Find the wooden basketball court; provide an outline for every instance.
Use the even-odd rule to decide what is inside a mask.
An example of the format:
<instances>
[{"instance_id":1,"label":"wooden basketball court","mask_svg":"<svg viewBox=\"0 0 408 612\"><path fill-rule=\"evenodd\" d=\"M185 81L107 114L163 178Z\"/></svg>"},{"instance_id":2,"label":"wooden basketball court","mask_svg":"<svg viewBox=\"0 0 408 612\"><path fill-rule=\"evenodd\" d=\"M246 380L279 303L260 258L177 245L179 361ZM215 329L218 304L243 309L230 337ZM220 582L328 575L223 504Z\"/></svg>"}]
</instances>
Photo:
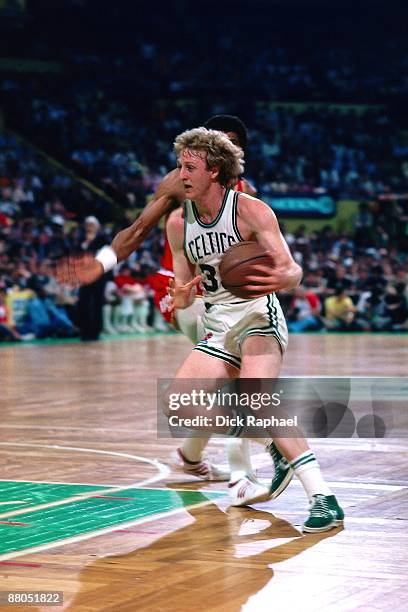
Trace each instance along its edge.
<instances>
[{"instance_id":1,"label":"wooden basketball court","mask_svg":"<svg viewBox=\"0 0 408 612\"><path fill-rule=\"evenodd\" d=\"M1 591L51 592L64 591L64 609L84 611L239 611L394 610L408 610L407 581L407 443L403 438L310 440L325 474L346 513L345 528L304 536L299 529L307 514L307 503L302 488L295 480L277 500L249 508L229 508L225 483L203 483L170 471L166 463L178 441L156 439L156 379L172 376L190 348L188 341L178 334L80 344L1 346L0 502L0 553ZM283 375L406 376L408 360L407 335L292 335ZM255 443L252 448L259 477L267 477L271 472L270 460ZM221 439L209 444L209 452L220 464L226 461ZM39 603L15 609L46 610L50 607ZM4 603L0 609L13 609Z\"/></svg>"}]
</instances>

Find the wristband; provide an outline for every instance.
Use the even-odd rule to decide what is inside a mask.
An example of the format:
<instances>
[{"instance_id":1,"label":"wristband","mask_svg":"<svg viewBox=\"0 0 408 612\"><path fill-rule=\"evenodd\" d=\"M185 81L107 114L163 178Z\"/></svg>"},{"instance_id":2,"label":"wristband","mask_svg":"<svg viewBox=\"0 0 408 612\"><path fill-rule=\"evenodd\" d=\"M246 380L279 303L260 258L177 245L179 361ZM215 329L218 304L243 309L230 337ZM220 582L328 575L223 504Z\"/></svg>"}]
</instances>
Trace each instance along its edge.
<instances>
[{"instance_id":1,"label":"wristband","mask_svg":"<svg viewBox=\"0 0 408 612\"><path fill-rule=\"evenodd\" d=\"M118 262L117 257L115 252L111 246L105 246L101 249L100 249L96 256L96 260L100 262L103 267L105 273L115 268Z\"/></svg>"}]
</instances>

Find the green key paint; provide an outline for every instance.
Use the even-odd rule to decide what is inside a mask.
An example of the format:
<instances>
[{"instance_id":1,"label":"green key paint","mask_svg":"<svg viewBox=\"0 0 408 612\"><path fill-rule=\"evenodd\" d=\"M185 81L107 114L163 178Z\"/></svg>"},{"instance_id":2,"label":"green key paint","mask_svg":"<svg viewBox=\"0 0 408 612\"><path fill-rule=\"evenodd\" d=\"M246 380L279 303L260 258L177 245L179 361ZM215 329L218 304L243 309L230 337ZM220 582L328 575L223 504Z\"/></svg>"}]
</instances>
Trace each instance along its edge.
<instances>
[{"instance_id":1,"label":"green key paint","mask_svg":"<svg viewBox=\"0 0 408 612\"><path fill-rule=\"evenodd\" d=\"M25 508L29 509L30 506L53 502L67 498L77 494L88 493L97 490L109 489L109 487L94 485L48 484L50 483L12 481L6 482L0 480L0 501L3 503L0 506L0 515L9 511ZM25 504L17 503L10 503L16 500L20 502L24 500Z\"/></svg>"},{"instance_id":2,"label":"green key paint","mask_svg":"<svg viewBox=\"0 0 408 612\"><path fill-rule=\"evenodd\" d=\"M38 504L50 503L77 495L79 501L68 501L62 505L35 510L27 508L27 512L9 517L3 515L12 510L26 508L21 504L15 504L14 508L10 506L1 506L0 520L11 524L0 524L0 555L3 555L61 541L85 534L94 532L120 524L145 518L217 499L224 496L223 492L203 493L196 491L176 491L169 489L152 489L134 488L124 489L118 492L109 493L110 487L83 485L53 485L42 483L2 482L0 487L1 501L14 500L27 500L32 507ZM97 490L102 497L94 497L81 499L81 495L88 494ZM11 525L14 521L28 526Z\"/></svg>"}]
</instances>

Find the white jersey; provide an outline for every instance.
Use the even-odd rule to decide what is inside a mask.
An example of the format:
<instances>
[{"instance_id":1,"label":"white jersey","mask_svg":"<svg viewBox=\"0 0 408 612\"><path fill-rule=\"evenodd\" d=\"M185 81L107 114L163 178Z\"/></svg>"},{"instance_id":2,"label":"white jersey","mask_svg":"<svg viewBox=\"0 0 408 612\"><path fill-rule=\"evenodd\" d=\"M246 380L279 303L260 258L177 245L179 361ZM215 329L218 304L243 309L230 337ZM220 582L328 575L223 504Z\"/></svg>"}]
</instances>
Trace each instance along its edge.
<instances>
[{"instance_id":1,"label":"white jersey","mask_svg":"<svg viewBox=\"0 0 408 612\"><path fill-rule=\"evenodd\" d=\"M239 193L227 188L219 211L213 222L205 223L199 218L199 214L194 202L190 200L185 201L184 234L184 245L185 253L190 262L195 265L203 276L202 283L205 301L212 304L229 303L235 303L240 300L222 286L219 271L219 266L223 255L234 243L243 242L237 226L237 202Z\"/></svg>"}]
</instances>

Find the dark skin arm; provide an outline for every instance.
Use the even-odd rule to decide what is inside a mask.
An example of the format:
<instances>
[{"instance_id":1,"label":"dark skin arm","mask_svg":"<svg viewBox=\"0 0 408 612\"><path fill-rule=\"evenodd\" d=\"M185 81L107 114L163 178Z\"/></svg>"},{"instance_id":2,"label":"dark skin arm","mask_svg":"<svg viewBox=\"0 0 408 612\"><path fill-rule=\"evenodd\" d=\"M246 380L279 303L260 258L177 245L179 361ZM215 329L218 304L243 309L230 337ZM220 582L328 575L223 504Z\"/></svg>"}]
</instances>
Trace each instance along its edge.
<instances>
[{"instance_id":1,"label":"dark skin arm","mask_svg":"<svg viewBox=\"0 0 408 612\"><path fill-rule=\"evenodd\" d=\"M184 186L179 178L179 169L174 169L160 183L152 201L145 207L136 221L130 226L118 232L112 241L111 248L115 251L118 261L123 261L134 251L138 249L153 227L157 225L161 218L185 200ZM77 257L69 257L61 262L57 268L57 278L62 283L75 284L88 284L96 281L104 273L102 265L95 257L89 254Z\"/></svg>"}]
</instances>

